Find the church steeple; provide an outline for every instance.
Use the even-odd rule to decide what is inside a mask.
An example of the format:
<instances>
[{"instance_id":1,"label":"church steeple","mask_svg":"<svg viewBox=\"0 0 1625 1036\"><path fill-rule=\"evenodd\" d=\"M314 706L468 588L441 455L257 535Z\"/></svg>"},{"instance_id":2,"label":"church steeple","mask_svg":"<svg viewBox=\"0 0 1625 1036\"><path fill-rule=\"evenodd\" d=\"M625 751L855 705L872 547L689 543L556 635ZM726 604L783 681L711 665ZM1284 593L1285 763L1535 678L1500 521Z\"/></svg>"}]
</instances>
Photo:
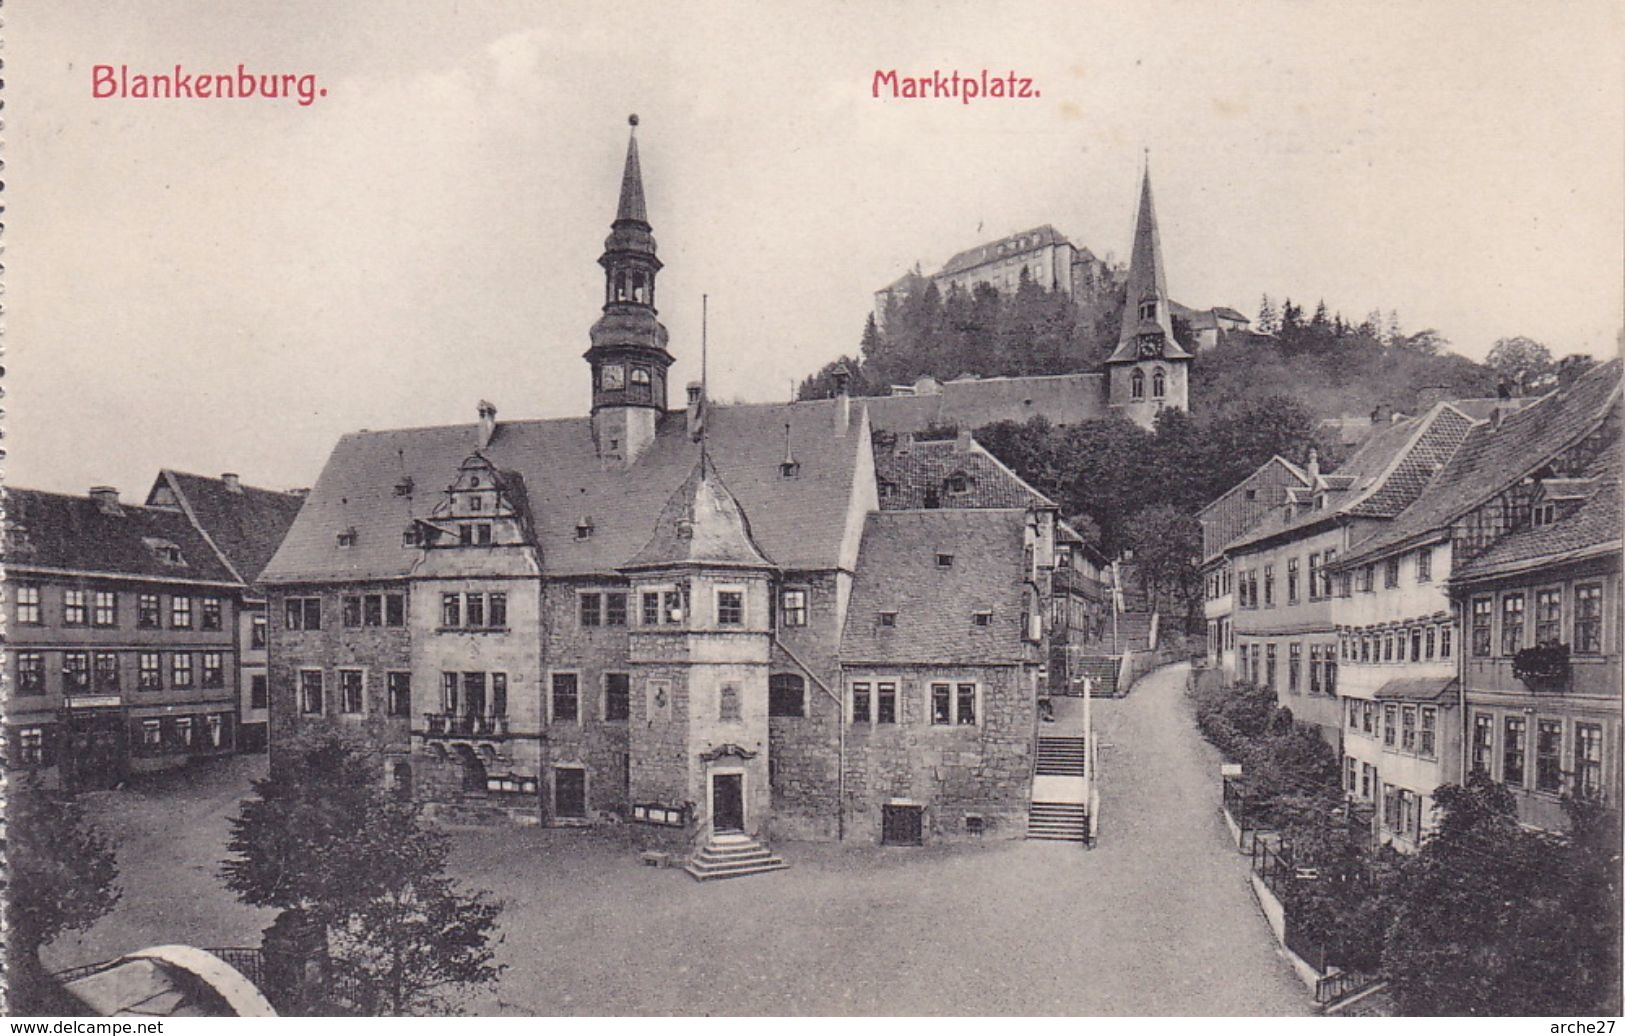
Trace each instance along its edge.
<instances>
[{"instance_id":1,"label":"church steeple","mask_svg":"<svg viewBox=\"0 0 1625 1036\"><path fill-rule=\"evenodd\" d=\"M591 346L585 355L592 373L592 415L599 453L604 460L631 463L653 439L657 416L667 409L667 372L674 359L667 350L668 332L658 319L654 301L656 277L662 266L647 215L636 132L637 115L629 117L631 129L615 218L599 262L605 272L605 300L602 314L590 330Z\"/></svg>"},{"instance_id":2,"label":"church steeple","mask_svg":"<svg viewBox=\"0 0 1625 1036\"><path fill-rule=\"evenodd\" d=\"M1157 411L1167 406L1188 410L1188 369L1192 356L1176 342L1148 162L1142 180L1118 345L1107 361L1110 405L1141 425L1152 427Z\"/></svg>"}]
</instances>

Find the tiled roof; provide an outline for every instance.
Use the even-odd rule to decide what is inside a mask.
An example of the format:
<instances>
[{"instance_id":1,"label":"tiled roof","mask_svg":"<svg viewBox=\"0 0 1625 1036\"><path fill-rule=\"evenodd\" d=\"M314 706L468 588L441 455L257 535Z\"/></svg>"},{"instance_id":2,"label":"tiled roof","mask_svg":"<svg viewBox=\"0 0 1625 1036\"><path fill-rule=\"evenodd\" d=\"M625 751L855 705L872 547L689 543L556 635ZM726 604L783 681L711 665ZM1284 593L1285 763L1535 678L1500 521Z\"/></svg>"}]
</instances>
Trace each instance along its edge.
<instances>
[{"instance_id":1,"label":"tiled roof","mask_svg":"<svg viewBox=\"0 0 1625 1036\"><path fill-rule=\"evenodd\" d=\"M932 510L877 512L868 515L840 652L843 663L1008 664L1023 660L1021 613L1025 585L1022 572L1025 512L1017 510ZM989 626L978 626L973 619L978 611L992 612ZM884 611L897 614L894 627L881 626L879 617ZM951 555L951 565L939 566L937 554Z\"/></svg>"},{"instance_id":2,"label":"tiled roof","mask_svg":"<svg viewBox=\"0 0 1625 1036\"><path fill-rule=\"evenodd\" d=\"M147 500L152 504L161 487L168 486L183 510L189 514L244 582L253 584L275 552L304 502L304 495L266 490L247 486L233 491L223 479L188 474L164 469Z\"/></svg>"},{"instance_id":3,"label":"tiled roof","mask_svg":"<svg viewBox=\"0 0 1625 1036\"><path fill-rule=\"evenodd\" d=\"M958 439L915 442L902 454L877 446L875 453L876 477L881 482L880 499L883 510L921 509L928 506L927 497L933 495L939 507L962 508L1050 508L1056 505L1026 483L972 439L966 431ZM963 480L964 489L956 493L951 486L956 475Z\"/></svg>"},{"instance_id":4,"label":"tiled roof","mask_svg":"<svg viewBox=\"0 0 1625 1036\"><path fill-rule=\"evenodd\" d=\"M1455 676L1399 677L1386 682L1374 693L1374 699L1382 701L1434 701L1443 698L1450 699L1459 687L1459 682Z\"/></svg>"},{"instance_id":5,"label":"tiled roof","mask_svg":"<svg viewBox=\"0 0 1625 1036\"><path fill-rule=\"evenodd\" d=\"M1498 428L1488 423L1477 424L1427 489L1395 521L1355 545L1339 565L1366 562L1384 551L1441 528L1535 470L1591 431L1619 400L1621 363L1617 360L1596 367L1574 382L1566 393L1553 393L1503 418Z\"/></svg>"},{"instance_id":6,"label":"tiled roof","mask_svg":"<svg viewBox=\"0 0 1625 1036\"><path fill-rule=\"evenodd\" d=\"M1408 449L1401 452L1390 467L1382 474L1380 484L1348 509L1353 516L1391 518L1415 501L1435 475L1439 473L1467 437L1473 425L1472 420L1446 403L1424 417L1424 426Z\"/></svg>"},{"instance_id":7,"label":"tiled roof","mask_svg":"<svg viewBox=\"0 0 1625 1036\"><path fill-rule=\"evenodd\" d=\"M661 417L655 440L630 468L605 467L598 459L589 418L504 422L482 453L497 467L523 477L545 571L550 575L612 574L645 547L669 498L695 468L700 449L687 435L683 413ZM409 572L419 552L402 546L402 532L412 519L428 517L464 459L476 448L476 424L349 434L340 439L281 547L261 578L265 583L401 577ZM707 424L710 461L749 517L755 539L770 558L787 569L829 569L840 563L860 451L871 449L863 408L854 405L845 435L836 436L834 400L788 404L710 405ZM799 469L795 477L781 477L786 423ZM338 547L337 534L353 526L359 534L352 546ZM591 518L592 535L579 540L576 529L581 518Z\"/></svg>"},{"instance_id":8,"label":"tiled roof","mask_svg":"<svg viewBox=\"0 0 1625 1036\"><path fill-rule=\"evenodd\" d=\"M1019 255L1056 244L1068 244L1067 238L1047 224L962 251L948 260L936 276L951 276L1005 257ZM1026 244L1017 244L1023 239L1030 239Z\"/></svg>"},{"instance_id":9,"label":"tiled roof","mask_svg":"<svg viewBox=\"0 0 1625 1036\"><path fill-rule=\"evenodd\" d=\"M1057 425L1072 425L1107 415L1106 384L1103 374L1084 373L1044 376L959 379L942 383L940 394L854 398L868 408L872 425L877 429L898 433L923 431L934 426L970 430L1006 419L1020 424L1038 415Z\"/></svg>"},{"instance_id":10,"label":"tiled roof","mask_svg":"<svg viewBox=\"0 0 1625 1036\"><path fill-rule=\"evenodd\" d=\"M649 543L628 563L627 568L648 568L687 565L716 565L734 567L763 568L773 567L752 537L749 519L710 464L702 459L684 483L672 494L655 525Z\"/></svg>"},{"instance_id":11,"label":"tiled roof","mask_svg":"<svg viewBox=\"0 0 1625 1036\"><path fill-rule=\"evenodd\" d=\"M1465 581L1603 554L1618 556L1622 547L1622 515L1619 465L1621 458L1617 447L1604 453L1593 492L1574 512L1548 525L1527 527L1504 537L1483 554L1455 570L1451 579Z\"/></svg>"},{"instance_id":12,"label":"tiled roof","mask_svg":"<svg viewBox=\"0 0 1625 1036\"><path fill-rule=\"evenodd\" d=\"M122 504L116 513L106 513L92 498L13 488L5 490L7 540L6 565L236 584L238 580L180 511ZM156 547L171 545L179 549L181 564L164 561Z\"/></svg>"}]
</instances>

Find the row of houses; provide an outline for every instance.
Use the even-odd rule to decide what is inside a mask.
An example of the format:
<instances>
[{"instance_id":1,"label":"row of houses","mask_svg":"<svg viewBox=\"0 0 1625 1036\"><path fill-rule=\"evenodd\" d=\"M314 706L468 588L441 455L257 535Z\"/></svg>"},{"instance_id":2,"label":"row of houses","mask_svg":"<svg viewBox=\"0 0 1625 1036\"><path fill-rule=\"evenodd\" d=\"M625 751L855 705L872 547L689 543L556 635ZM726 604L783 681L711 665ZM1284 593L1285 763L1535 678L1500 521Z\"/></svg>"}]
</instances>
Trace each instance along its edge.
<instances>
[{"instance_id":1,"label":"row of houses","mask_svg":"<svg viewBox=\"0 0 1625 1036\"><path fill-rule=\"evenodd\" d=\"M1201 512L1209 661L1229 678L1270 688L1298 719L1315 724L1342 755L1344 792L1372 809L1379 839L1414 850L1433 822L1433 791L1479 769L1512 790L1524 823L1558 831L1565 825L1564 796L1594 798L1619 806L1621 776L1621 660L1620 361L1600 365L1539 398L1441 401L1419 416L1398 415L1374 432L1335 472L1322 472L1313 453L1303 465L1276 456Z\"/></svg>"},{"instance_id":2,"label":"row of houses","mask_svg":"<svg viewBox=\"0 0 1625 1036\"><path fill-rule=\"evenodd\" d=\"M84 497L9 487L5 495L5 540L8 656L5 745L7 768L41 771L70 788L115 786L130 774L181 765L193 758L266 748L268 733L268 615L256 581L303 502L302 495L246 487L234 473L213 478L162 470L141 506L122 502L112 487L95 487Z\"/></svg>"}]
</instances>

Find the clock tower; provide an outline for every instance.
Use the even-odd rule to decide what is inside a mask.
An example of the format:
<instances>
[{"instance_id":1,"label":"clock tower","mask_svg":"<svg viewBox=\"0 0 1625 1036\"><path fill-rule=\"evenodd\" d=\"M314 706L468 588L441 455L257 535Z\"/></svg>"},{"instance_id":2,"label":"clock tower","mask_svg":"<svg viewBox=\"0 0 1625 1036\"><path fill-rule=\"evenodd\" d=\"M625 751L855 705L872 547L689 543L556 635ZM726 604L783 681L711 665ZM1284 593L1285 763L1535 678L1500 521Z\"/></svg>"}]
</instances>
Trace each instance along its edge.
<instances>
[{"instance_id":1,"label":"clock tower","mask_svg":"<svg viewBox=\"0 0 1625 1036\"><path fill-rule=\"evenodd\" d=\"M1109 409L1149 429L1154 427L1156 414L1166 407L1188 410L1188 379L1192 357L1175 341L1148 166L1143 179L1119 342L1107 361Z\"/></svg>"},{"instance_id":2,"label":"clock tower","mask_svg":"<svg viewBox=\"0 0 1625 1036\"><path fill-rule=\"evenodd\" d=\"M668 371L674 360L667 348L668 332L656 317L655 284L661 265L646 210L636 137L637 115L629 117L631 130L616 216L599 262L605 272L605 299L602 314L590 330L591 346L585 354L592 376L592 427L598 454L606 464L630 465L654 441L657 418L666 411Z\"/></svg>"}]
</instances>

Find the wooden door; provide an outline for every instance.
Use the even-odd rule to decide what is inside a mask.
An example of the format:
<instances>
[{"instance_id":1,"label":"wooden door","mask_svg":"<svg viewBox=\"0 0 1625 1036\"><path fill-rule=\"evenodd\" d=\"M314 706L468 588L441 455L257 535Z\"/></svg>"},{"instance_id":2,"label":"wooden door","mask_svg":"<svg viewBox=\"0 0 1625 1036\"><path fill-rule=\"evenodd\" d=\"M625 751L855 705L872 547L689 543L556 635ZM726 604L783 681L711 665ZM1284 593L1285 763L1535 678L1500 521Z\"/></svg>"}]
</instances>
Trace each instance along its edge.
<instances>
[{"instance_id":1,"label":"wooden door","mask_svg":"<svg viewBox=\"0 0 1625 1036\"><path fill-rule=\"evenodd\" d=\"M744 830L744 807L742 785L743 779L741 774L717 774L712 776L713 817L713 830L734 832Z\"/></svg>"}]
</instances>

